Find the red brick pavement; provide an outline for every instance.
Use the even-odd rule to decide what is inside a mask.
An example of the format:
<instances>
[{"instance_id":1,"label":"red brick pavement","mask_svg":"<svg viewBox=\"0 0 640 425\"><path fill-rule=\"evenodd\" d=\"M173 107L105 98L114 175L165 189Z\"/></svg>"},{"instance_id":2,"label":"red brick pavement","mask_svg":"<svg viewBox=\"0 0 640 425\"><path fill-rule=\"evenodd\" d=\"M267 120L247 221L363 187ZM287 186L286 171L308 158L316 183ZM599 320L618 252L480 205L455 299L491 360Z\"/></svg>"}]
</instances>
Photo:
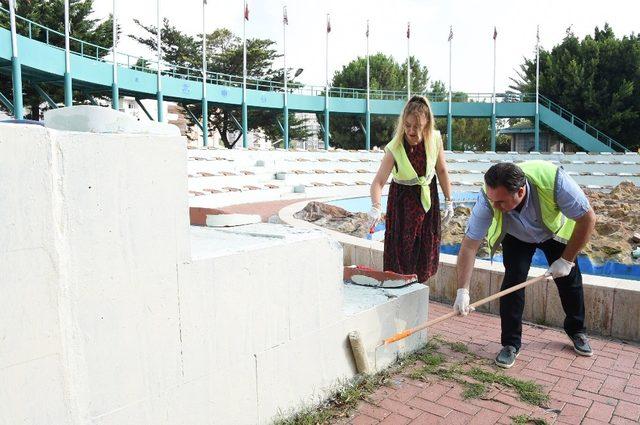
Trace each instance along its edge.
<instances>
[{"instance_id":1,"label":"red brick pavement","mask_svg":"<svg viewBox=\"0 0 640 425\"><path fill-rule=\"evenodd\" d=\"M511 417L523 414L546 420L550 424L640 424L640 346L601 338L590 338L595 354L590 358L577 356L568 343L568 339L561 330L532 325L523 325L523 346L515 366L507 371L508 375L537 382L549 392L550 399L548 410L521 402L512 390L494 388L487 399L463 399L460 385L434 377L427 382L414 380L402 374L395 375L388 386L380 387L368 400L360 403L356 412L347 420L343 419L340 424L410 424L512 424ZM500 322L497 316L473 312L471 317L456 317L437 325L430 331L431 335L438 334L448 341L465 343L473 353L482 358L493 359L500 348ZM429 309L432 318L450 312L450 306L431 301Z\"/></svg>"}]
</instances>

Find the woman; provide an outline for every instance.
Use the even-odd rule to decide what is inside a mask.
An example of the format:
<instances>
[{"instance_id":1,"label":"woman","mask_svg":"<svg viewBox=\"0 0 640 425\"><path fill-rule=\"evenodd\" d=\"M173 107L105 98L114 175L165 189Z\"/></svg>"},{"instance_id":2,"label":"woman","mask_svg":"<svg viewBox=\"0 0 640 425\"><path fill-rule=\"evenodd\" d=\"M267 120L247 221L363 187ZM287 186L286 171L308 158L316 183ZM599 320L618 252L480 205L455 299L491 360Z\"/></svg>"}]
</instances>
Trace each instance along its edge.
<instances>
[{"instance_id":1,"label":"woman","mask_svg":"<svg viewBox=\"0 0 640 425\"><path fill-rule=\"evenodd\" d=\"M432 177L436 174L445 197L445 209L442 224L446 225L454 214L453 203L451 199L451 189L441 137L434 125L434 117L428 100L422 96L413 96L405 106L398 122L394 138L385 148L385 155L370 188L372 207L370 214L373 225L381 218L381 194L390 174L393 173L393 179L390 185L388 197L384 249L384 269L404 274L417 274L419 282L425 282L436 273L439 261L439 253L441 234L440 208L436 180Z\"/></svg>"}]
</instances>

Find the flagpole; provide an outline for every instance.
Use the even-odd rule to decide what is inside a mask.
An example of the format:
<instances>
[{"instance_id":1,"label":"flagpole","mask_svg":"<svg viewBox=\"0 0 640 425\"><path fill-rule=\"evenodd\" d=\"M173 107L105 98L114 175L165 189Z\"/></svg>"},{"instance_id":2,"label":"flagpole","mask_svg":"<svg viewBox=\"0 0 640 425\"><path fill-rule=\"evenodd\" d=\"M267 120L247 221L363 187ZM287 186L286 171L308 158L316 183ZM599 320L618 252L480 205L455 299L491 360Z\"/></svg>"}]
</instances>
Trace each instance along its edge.
<instances>
[{"instance_id":1,"label":"flagpole","mask_svg":"<svg viewBox=\"0 0 640 425\"><path fill-rule=\"evenodd\" d=\"M69 4L69 0L64 0L65 28L65 62L64 85L64 100L65 106L72 106L72 81L70 71L70 27Z\"/></svg>"},{"instance_id":2,"label":"flagpole","mask_svg":"<svg viewBox=\"0 0 640 425\"><path fill-rule=\"evenodd\" d=\"M370 150L370 139L371 141L370 132L370 68L369 45L369 20L367 20L366 41L366 89L367 87L366 96L366 106L365 123L366 127L365 142L365 146L366 150Z\"/></svg>"},{"instance_id":3,"label":"flagpole","mask_svg":"<svg viewBox=\"0 0 640 425\"><path fill-rule=\"evenodd\" d=\"M117 4L117 0L113 0L112 39L113 66L112 71L112 107L115 111L119 110L119 94L118 81L117 58L117 10L116 8Z\"/></svg>"},{"instance_id":4,"label":"flagpole","mask_svg":"<svg viewBox=\"0 0 640 425\"><path fill-rule=\"evenodd\" d=\"M203 78L202 83L202 121L203 143L204 148L208 146L208 106L206 84L207 86L207 69L206 46L206 31L205 27L206 17L206 8L207 0L203 0L202 9L202 74Z\"/></svg>"},{"instance_id":5,"label":"flagpole","mask_svg":"<svg viewBox=\"0 0 640 425\"><path fill-rule=\"evenodd\" d=\"M17 32L15 17L15 0L9 0L10 22L12 55L11 59L12 65L13 100L13 112L14 118L19 120L24 118L22 90L21 67L20 60L18 55Z\"/></svg>"},{"instance_id":6,"label":"flagpole","mask_svg":"<svg viewBox=\"0 0 640 425\"><path fill-rule=\"evenodd\" d=\"M497 30L494 25L494 32L493 41L494 46L493 77L492 107L491 130L491 151L496 151L496 66L497 38Z\"/></svg>"},{"instance_id":7,"label":"flagpole","mask_svg":"<svg viewBox=\"0 0 640 425\"><path fill-rule=\"evenodd\" d=\"M411 95L411 90L410 81L411 83L410 74L410 22L408 22L407 31L407 98L410 99Z\"/></svg>"},{"instance_id":8,"label":"flagpole","mask_svg":"<svg viewBox=\"0 0 640 425\"><path fill-rule=\"evenodd\" d=\"M328 64L329 52L329 34L331 30L330 23L330 14L327 13L327 20L326 43L326 58L325 62L326 68L325 73L326 77L325 84L325 114L324 127L324 145L325 151L329 149L330 128L329 127L330 123L329 122L329 68Z\"/></svg>"},{"instance_id":9,"label":"flagpole","mask_svg":"<svg viewBox=\"0 0 640 425\"><path fill-rule=\"evenodd\" d=\"M537 31L536 54L536 94L535 117L534 142L534 151L539 153L539 24L537 27Z\"/></svg>"},{"instance_id":10,"label":"flagpole","mask_svg":"<svg viewBox=\"0 0 640 425\"><path fill-rule=\"evenodd\" d=\"M247 90L246 86L247 72L247 60L246 37L246 22L248 18L248 8L246 0L244 2L243 29L243 74L242 97L242 130L243 148L248 148L248 139L247 135L248 129L248 121L247 112L248 114L246 99L247 101Z\"/></svg>"},{"instance_id":11,"label":"flagpole","mask_svg":"<svg viewBox=\"0 0 640 425\"><path fill-rule=\"evenodd\" d=\"M286 29L288 22L287 10L286 5L283 8L283 53L284 75L284 106L283 110L284 122L284 147L287 151L289 148L289 124L288 101L288 73L286 57Z\"/></svg>"},{"instance_id":12,"label":"flagpole","mask_svg":"<svg viewBox=\"0 0 640 425\"><path fill-rule=\"evenodd\" d=\"M451 87L452 81L452 43L453 35L452 26L450 26L450 31L448 39L449 43L449 76L448 99L448 105L447 128L447 149L450 150L452 149L452 140L453 136L452 131L452 91Z\"/></svg>"},{"instance_id":13,"label":"flagpole","mask_svg":"<svg viewBox=\"0 0 640 425\"><path fill-rule=\"evenodd\" d=\"M156 36L157 52L157 117L158 122L164 122L163 105L162 85L161 76L161 60L162 56L161 41L161 24L162 22L161 17L160 0L157 0L157 32Z\"/></svg>"}]
</instances>

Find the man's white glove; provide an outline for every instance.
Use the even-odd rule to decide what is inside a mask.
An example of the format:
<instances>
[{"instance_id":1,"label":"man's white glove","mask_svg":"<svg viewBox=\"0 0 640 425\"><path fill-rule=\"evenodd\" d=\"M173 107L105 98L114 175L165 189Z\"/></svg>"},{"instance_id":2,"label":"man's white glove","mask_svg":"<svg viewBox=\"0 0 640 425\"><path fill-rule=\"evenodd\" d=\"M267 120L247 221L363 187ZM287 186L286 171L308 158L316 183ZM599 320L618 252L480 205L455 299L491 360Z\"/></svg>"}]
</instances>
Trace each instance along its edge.
<instances>
[{"instance_id":1,"label":"man's white glove","mask_svg":"<svg viewBox=\"0 0 640 425\"><path fill-rule=\"evenodd\" d=\"M452 200L445 200L445 204L444 215L442 221L442 226L447 226L451 219L453 218L454 214L454 205Z\"/></svg>"},{"instance_id":2,"label":"man's white glove","mask_svg":"<svg viewBox=\"0 0 640 425\"><path fill-rule=\"evenodd\" d=\"M475 310L475 308L469 306L470 298L468 289L464 288L457 289L457 294L455 302L453 307L454 311L461 315L465 316L471 312Z\"/></svg>"},{"instance_id":3,"label":"man's white glove","mask_svg":"<svg viewBox=\"0 0 640 425\"><path fill-rule=\"evenodd\" d=\"M381 209L375 206L372 206L372 207L368 213L369 219L369 227L372 228L376 225L381 218Z\"/></svg>"},{"instance_id":4,"label":"man's white glove","mask_svg":"<svg viewBox=\"0 0 640 425\"><path fill-rule=\"evenodd\" d=\"M549 268L545 273L546 276L552 276L554 279L564 277L570 274L571 271L575 264L564 259L564 258L560 257L560 258L553 262Z\"/></svg>"}]
</instances>

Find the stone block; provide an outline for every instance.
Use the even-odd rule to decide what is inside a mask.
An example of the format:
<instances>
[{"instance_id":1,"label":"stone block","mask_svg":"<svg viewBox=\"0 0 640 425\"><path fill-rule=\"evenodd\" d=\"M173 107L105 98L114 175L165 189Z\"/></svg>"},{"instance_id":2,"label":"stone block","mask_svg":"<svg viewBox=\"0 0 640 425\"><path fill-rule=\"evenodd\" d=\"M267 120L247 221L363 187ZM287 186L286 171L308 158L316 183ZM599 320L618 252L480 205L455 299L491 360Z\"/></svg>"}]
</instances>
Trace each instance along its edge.
<instances>
[{"instance_id":1,"label":"stone block","mask_svg":"<svg viewBox=\"0 0 640 425\"><path fill-rule=\"evenodd\" d=\"M606 336L610 336L612 331L612 325L614 318L614 305L615 291L619 284L608 282L603 279L601 281L583 285L585 305L585 325L589 333L595 333ZM616 321L619 318L615 316Z\"/></svg>"},{"instance_id":2,"label":"stone block","mask_svg":"<svg viewBox=\"0 0 640 425\"><path fill-rule=\"evenodd\" d=\"M78 346L71 346L74 355L82 356L80 367L85 368L86 388L81 387L81 391L86 391L88 408L93 416L99 416L128 404L133 400L140 400L179 384L183 372L182 367L177 279L175 265L166 265L155 272L145 272L133 271L128 279L79 280L71 285L77 289L72 290L74 315L73 322L65 326L75 326L78 330L66 329L66 332L77 332Z\"/></svg>"},{"instance_id":3,"label":"stone block","mask_svg":"<svg viewBox=\"0 0 640 425\"><path fill-rule=\"evenodd\" d=\"M72 424L73 414L79 412L71 412L66 399L68 382L64 375L66 371L62 364L60 355L50 355L38 359L26 361L20 364L0 368L0 380L3 384L0 388L0 405L2 409L1 417L4 424Z\"/></svg>"},{"instance_id":4,"label":"stone block","mask_svg":"<svg viewBox=\"0 0 640 425\"><path fill-rule=\"evenodd\" d=\"M614 289L613 312L613 319L611 331L612 336L635 341L640 340L640 315L638 311L640 304L640 293L637 282L620 280L618 286Z\"/></svg>"}]
</instances>

